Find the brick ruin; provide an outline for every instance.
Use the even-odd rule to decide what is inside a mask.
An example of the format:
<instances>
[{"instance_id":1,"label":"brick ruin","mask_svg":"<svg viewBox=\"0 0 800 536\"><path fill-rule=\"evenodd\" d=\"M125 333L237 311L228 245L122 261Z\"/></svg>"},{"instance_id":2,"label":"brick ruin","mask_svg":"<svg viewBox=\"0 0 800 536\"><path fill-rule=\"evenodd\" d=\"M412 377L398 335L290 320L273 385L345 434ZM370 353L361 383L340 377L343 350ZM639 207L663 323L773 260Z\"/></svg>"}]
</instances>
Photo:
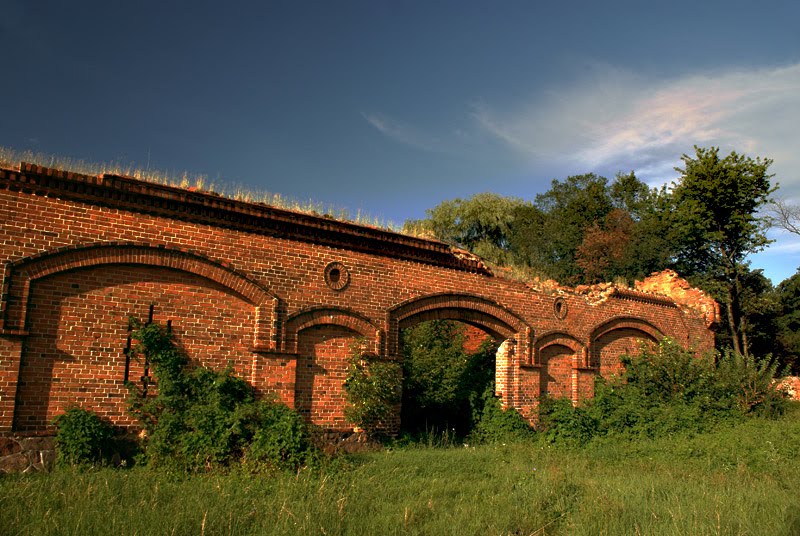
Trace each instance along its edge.
<instances>
[{"instance_id":1,"label":"brick ruin","mask_svg":"<svg viewBox=\"0 0 800 536\"><path fill-rule=\"evenodd\" d=\"M524 283L497 276L476 257L442 243L335 220L114 175L89 176L22 163L18 168L0 168L0 259L3 268L0 307L0 436L32 436L51 433L51 421L70 404L78 404L125 428L134 424L125 411L126 379L136 381L144 375L142 364L127 358L128 317L171 323L172 331L193 362L220 368L228 363L262 395L274 394L313 423L331 431L353 430L343 416L343 383L350 344L363 336L370 351L385 359L401 359L401 330L430 319L453 319L479 329L497 340L496 393L504 404L531 418L539 396L546 394L578 401L593 394L594 379L620 371L619 356L667 336L699 352L713 347L712 327L719 314L715 303L671 273L658 274L633 289L607 285L571 289L549 282Z\"/></svg>"}]
</instances>

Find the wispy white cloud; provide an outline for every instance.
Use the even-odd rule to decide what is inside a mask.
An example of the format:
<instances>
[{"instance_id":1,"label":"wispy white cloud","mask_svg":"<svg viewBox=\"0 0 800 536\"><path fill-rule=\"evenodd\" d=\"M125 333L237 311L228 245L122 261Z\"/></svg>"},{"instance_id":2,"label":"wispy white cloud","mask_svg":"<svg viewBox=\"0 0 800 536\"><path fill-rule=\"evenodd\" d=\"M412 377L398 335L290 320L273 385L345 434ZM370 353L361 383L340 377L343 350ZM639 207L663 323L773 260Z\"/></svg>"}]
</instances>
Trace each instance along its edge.
<instances>
[{"instance_id":1,"label":"wispy white cloud","mask_svg":"<svg viewBox=\"0 0 800 536\"><path fill-rule=\"evenodd\" d=\"M736 150L752 156L774 158L773 170L784 187L800 190L800 129L800 63L787 66L753 69L734 69L704 74L693 74L666 80L655 80L633 73L608 67L597 67L588 78L568 88L555 88L546 93L534 95L526 102L509 108L484 102L474 107L473 115L480 126L534 162L557 160L583 166L588 171L600 168L633 169L646 180L666 180L676 177L672 167L680 164L680 154L692 151L692 145L720 146L723 151Z\"/></svg>"},{"instance_id":2,"label":"wispy white cloud","mask_svg":"<svg viewBox=\"0 0 800 536\"><path fill-rule=\"evenodd\" d=\"M671 79L655 79L607 66L598 66L584 79L569 86L531 95L527 101L510 106L483 102L473 107L473 115L478 126L528 160L532 168L547 164L582 171L608 172L634 170L638 176L653 185L671 181L679 176L674 167L681 167L680 155L693 152L693 146L719 146L726 155L730 150L775 160L770 170L781 185L779 196L800 199L800 63L778 67L722 70L701 74L695 73ZM773 230L774 245L753 257L753 267L762 267L775 283L792 274L800 262L800 238Z\"/></svg>"},{"instance_id":3,"label":"wispy white cloud","mask_svg":"<svg viewBox=\"0 0 800 536\"><path fill-rule=\"evenodd\" d=\"M441 140L418 128L404 122L393 119L381 114L375 113L366 113L362 112L362 116L370 125L389 138L395 141L423 150L435 152L440 152L444 150L443 145Z\"/></svg>"}]
</instances>

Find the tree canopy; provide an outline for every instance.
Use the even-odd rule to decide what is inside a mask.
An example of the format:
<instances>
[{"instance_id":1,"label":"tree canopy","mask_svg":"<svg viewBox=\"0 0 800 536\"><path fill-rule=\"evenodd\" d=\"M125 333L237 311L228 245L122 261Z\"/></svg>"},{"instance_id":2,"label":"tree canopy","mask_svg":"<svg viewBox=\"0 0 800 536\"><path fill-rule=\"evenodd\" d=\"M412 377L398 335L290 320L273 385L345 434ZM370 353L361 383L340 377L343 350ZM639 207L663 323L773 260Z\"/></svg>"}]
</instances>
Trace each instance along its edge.
<instances>
[{"instance_id":1,"label":"tree canopy","mask_svg":"<svg viewBox=\"0 0 800 536\"><path fill-rule=\"evenodd\" d=\"M766 234L769 221L758 213L769 201L774 189L770 181L772 177L767 171L772 162L768 159L752 158L732 152L724 158L720 157L718 148L707 149L695 147L695 157L683 155L684 168L676 168L682 176L674 186L672 193L675 205L673 225L679 243L675 263L681 273L689 276L706 288L725 306L728 328L734 350L745 355L748 351L746 317L742 302L743 294L742 279L749 270L746 258L771 243Z\"/></svg>"},{"instance_id":2,"label":"tree canopy","mask_svg":"<svg viewBox=\"0 0 800 536\"><path fill-rule=\"evenodd\" d=\"M548 190L535 196L532 201L490 193L480 193L470 198L445 201L427 211L427 218L408 222L405 227L468 249L495 265L509 266L533 276L555 279L567 285L590 284L602 281L629 282L670 267L719 300L725 313L725 327L718 339L746 357L751 348L759 352L773 351L785 357L787 364L800 350L792 341L790 320L780 321L789 314L784 302L800 284L774 288L761 272L750 268L747 257L769 245L766 228L782 214L787 222L797 224L793 204L774 203L772 220L764 214L775 188L768 170L773 161L732 152L722 157L718 148L695 148L694 154L682 156L681 178L667 187L651 188L632 173L618 173L613 180L591 173L553 180ZM776 349L778 329L782 329L784 345Z\"/></svg>"}]
</instances>

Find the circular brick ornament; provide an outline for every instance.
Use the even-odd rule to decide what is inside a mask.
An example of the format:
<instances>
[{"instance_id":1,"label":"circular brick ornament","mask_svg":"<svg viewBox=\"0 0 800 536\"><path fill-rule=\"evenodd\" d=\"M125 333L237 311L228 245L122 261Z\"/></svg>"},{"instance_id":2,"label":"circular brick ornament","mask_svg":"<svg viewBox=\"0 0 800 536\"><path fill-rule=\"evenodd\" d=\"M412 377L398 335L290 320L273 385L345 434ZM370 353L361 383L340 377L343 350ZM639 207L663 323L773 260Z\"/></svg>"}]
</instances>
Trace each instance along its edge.
<instances>
[{"instance_id":1,"label":"circular brick ornament","mask_svg":"<svg viewBox=\"0 0 800 536\"><path fill-rule=\"evenodd\" d=\"M331 262L324 268L324 278L327 285L333 290L340 291L346 288L350 281L350 275L348 270L341 262Z\"/></svg>"},{"instance_id":2,"label":"circular brick ornament","mask_svg":"<svg viewBox=\"0 0 800 536\"><path fill-rule=\"evenodd\" d=\"M568 307L567 303L565 299L561 297L554 299L553 309L554 314L558 319L562 320L566 318L568 311Z\"/></svg>"}]
</instances>

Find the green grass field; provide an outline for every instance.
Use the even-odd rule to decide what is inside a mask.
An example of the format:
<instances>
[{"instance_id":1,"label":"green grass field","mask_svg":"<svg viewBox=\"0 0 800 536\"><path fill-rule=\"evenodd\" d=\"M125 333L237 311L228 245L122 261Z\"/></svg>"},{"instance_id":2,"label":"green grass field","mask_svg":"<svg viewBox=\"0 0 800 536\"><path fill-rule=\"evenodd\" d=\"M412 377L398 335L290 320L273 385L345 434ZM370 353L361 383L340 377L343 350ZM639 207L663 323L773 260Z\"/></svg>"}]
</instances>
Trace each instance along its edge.
<instances>
[{"instance_id":1,"label":"green grass field","mask_svg":"<svg viewBox=\"0 0 800 536\"><path fill-rule=\"evenodd\" d=\"M240 471L194 476L178 475L144 469L58 470L49 474L3 476L0 480L0 534L148 535L153 534L352 534L625 535L800 535L800 408L793 406L785 417L776 421L754 419L704 435L671 437L654 441L601 441L570 451L536 443L438 448L407 447L334 460L322 467L291 474L251 475Z\"/></svg>"}]
</instances>

